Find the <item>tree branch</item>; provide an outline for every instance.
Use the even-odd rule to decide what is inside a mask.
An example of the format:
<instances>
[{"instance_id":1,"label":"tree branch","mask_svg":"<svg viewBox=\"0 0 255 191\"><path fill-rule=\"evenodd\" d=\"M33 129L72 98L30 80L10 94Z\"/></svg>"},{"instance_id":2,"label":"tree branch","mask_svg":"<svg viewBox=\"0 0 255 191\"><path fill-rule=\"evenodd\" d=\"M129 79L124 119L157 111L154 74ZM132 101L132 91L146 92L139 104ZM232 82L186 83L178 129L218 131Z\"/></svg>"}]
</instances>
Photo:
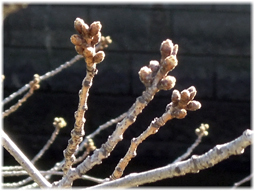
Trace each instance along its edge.
<instances>
[{"instance_id":1,"label":"tree branch","mask_svg":"<svg viewBox=\"0 0 255 191\"><path fill-rule=\"evenodd\" d=\"M1 132L2 138L3 138L2 143L4 147L19 163L28 173L38 185L42 188L51 188L51 185L40 173L30 161L22 152L16 145L1 128Z\"/></svg>"},{"instance_id":2,"label":"tree branch","mask_svg":"<svg viewBox=\"0 0 255 191\"><path fill-rule=\"evenodd\" d=\"M118 188L126 188L138 186L147 183L155 182L161 180L178 176L182 176L188 173L197 173L201 170L209 168L222 161L228 158L232 155L239 155L244 153L244 149L248 146L251 145L252 141L253 131L248 129L240 136L231 142L220 145L215 146L215 147L204 154L199 156L193 155L190 159L172 164L163 167L140 173L133 173L122 178L95 186L88 188L88 189L111 188L111 187Z\"/></svg>"}]
</instances>

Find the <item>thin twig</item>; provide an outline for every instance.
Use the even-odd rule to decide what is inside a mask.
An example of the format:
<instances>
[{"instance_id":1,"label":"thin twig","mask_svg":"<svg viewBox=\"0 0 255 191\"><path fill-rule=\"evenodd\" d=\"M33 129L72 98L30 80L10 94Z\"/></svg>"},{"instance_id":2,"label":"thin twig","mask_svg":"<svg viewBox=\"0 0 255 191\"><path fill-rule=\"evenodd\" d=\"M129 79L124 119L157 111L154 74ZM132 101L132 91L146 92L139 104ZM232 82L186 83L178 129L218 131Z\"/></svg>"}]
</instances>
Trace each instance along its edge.
<instances>
[{"instance_id":1,"label":"thin twig","mask_svg":"<svg viewBox=\"0 0 255 191\"><path fill-rule=\"evenodd\" d=\"M84 148L84 144L85 146L89 139L92 139L102 131L106 129L114 124L118 123L120 121L126 117L127 116L127 112L124 113L113 119L112 119L101 125L93 132L85 137L84 141L80 144L80 146L78 150L78 152L82 151Z\"/></svg>"},{"instance_id":2,"label":"thin twig","mask_svg":"<svg viewBox=\"0 0 255 191\"><path fill-rule=\"evenodd\" d=\"M127 116L127 112L124 112L124 113L117 117L113 119L112 119L104 124L100 125L94 132L87 136L86 135L86 139L92 138L90 139L92 139L102 131L111 126L112 126L112 125L117 123L123 119Z\"/></svg>"},{"instance_id":3,"label":"thin twig","mask_svg":"<svg viewBox=\"0 0 255 191\"><path fill-rule=\"evenodd\" d=\"M253 174L250 174L250 175L244 178L238 182L234 183L233 187L231 188L234 189L235 189L241 185L251 180L253 176Z\"/></svg>"},{"instance_id":4,"label":"thin twig","mask_svg":"<svg viewBox=\"0 0 255 191\"><path fill-rule=\"evenodd\" d=\"M28 173L39 186L43 188L51 188L51 185L40 173L30 161L21 151L16 145L1 128L1 132L2 138L3 138L2 143L4 147L19 163Z\"/></svg>"},{"instance_id":5,"label":"thin twig","mask_svg":"<svg viewBox=\"0 0 255 191\"><path fill-rule=\"evenodd\" d=\"M171 163L171 164L174 163L181 161L185 159L190 156L190 155L194 149L198 146L202 139L203 135L199 135L193 144L188 148L186 152Z\"/></svg>"},{"instance_id":6,"label":"thin twig","mask_svg":"<svg viewBox=\"0 0 255 191\"><path fill-rule=\"evenodd\" d=\"M2 173L3 177L17 176L21 176L28 175L28 172L23 170L21 171L14 171L10 172L6 171L8 172L3 171ZM52 171L50 170L48 171L39 171L41 174L45 176L46 175L50 175L48 174L53 175L62 176L65 174L62 172L56 171ZM95 178L87 175L82 175L84 176L80 177L81 179L88 180L95 182L100 183L104 182L104 179Z\"/></svg>"},{"instance_id":7,"label":"thin twig","mask_svg":"<svg viewBox=\"0 0 255 191\"><path fill-rule=\"evenodd\" d=\"M198 136L196 140L187 150L184 154L179 157L173 162L172 163L178 162L183 160L187 158L192 152L200 143L202 139L202 137L207 136L208 134L209 125L208 124L204 124L202 123L199 128L196 128L195 132L197 135Z\"/></svg>"},{"instance_id":8,"label":"thin twig","mask_svg":"<svg viewBox=\"0 0 255 191\"><path fill-rule=\"evenodd\" d=\"M66 62L58 67L51 71L46 73L46 74L40 76L40 81L42 81L54 76L55 75L59 73L64 69L68 68L69 67L84 57L81 55L75 55L71 60ZM9 102L15 98L16 97L22 94L30 88L29 84L26 84L17 91L13 93L7 97L3 100L3 105L7 104ZM96 46L96 51L102 50L105 48L107 48L110 43L112 43L110 36L104 37L103 35L101 39L101 40Z\"/></svg>"},{"instance_id":9,"label":"thin twig","mask_svg":"<svg viewBox=\"0 0 255 191\"><path fill-rule=\"evenodd\" d=\"M35 74L34 77L34 78L31 82L30 80L29 87L30 89L29 90L23 97L22 99L18 100L18 102L14 105L12 106L8 109L3 112L3 118L9 115L18 109L29 97L33 94L35 90L39 89L40 85L39 84L40 80L39 75Z\"/></svg>"},{"instance_id":10,"label":"thin twig","mask_svg":"<svg viewBox=\"0 0 255 191\"><path fill-rule=\"evenodd\" d=\"M67 68L82 58L82 56L80 55L76 55L76 56L71 59L71 60L66 62L55 69L51 71L46 73L46 74L40 76L40 81L46 80L47 79L57 74L63 70L63 69ZM4 99L3 101L3 105L6 104L18 96L22 94L29 89L30 85L29 84L25 84L24 86L17 91L12 94Z\"/></svg>"}]
</instances>

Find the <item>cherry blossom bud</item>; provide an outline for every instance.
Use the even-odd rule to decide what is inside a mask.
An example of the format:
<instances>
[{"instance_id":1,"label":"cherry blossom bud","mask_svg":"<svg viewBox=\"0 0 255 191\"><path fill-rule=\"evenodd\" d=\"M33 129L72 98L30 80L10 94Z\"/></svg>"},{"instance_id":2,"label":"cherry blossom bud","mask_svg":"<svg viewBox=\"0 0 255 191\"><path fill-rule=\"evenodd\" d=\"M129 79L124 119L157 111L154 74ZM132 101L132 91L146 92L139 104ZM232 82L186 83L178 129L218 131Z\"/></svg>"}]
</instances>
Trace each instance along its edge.
<instances>
[{"instance_id":1,"label":"cherry blossom bud","mask_svg":"<svg viewBox=\"0 0 255 191\"><path fill-rule=\"evenodd\" d=\"M177 55L178 51L178 44L175 44L173 48L173 50L171 54L175 56Z\"/></svg>"},{"instance_id":2,"label":"cherry blossom bud","mask_svg":"<svg viewBox=\"0 0 255 191\"><path fill-rule=\"evenodd\" d=\"M190 92L187 90L183 90L181 93L181 98L180 102L186 105L190 100Z\"/></svg>"},{"instance_id":3,"label":"cherry blossom bud","mask_svg":"<svg viewBox=\"0 0 255 191\"><path fill-rule=\"evenodd\" d=\"M93 46L99 43L101 39L101 32L98 32L93 38L93 40L91 42L91 46Z\"/></svg>"},{"instance_id":4,"label":"cherry blossom bud","mask_svg":"<svg viewBox=\"0 0 255 191\"><path fill-rule=\"evenodd\" d=\"M176 102L179 101L181 96L180 97L180 92L179 91L175 89L174 91L173 89L172 95L172 99L171 97L172 102Z\"/></svg>"},{"instance_id":5,"label":"cherry blossom bud","mask_svg":"<svg viewBox=\"0 0 255 191\"><path fill-rule=\"evenodd\" d=\"M75 34L73 35L72 35L70 39L71 41L74 45L78 45L78 46L82 45L82 37L80 35L76 34Z\"/></svg>"},{"instance_id":6,"label":"cherry blossom bud","mask_svg":"<svg viewBox=\"0 0 255 191\"><path fill-rule=\"evenodd\" d=\"M83 52L84 50L82 46L75 46L75 49L78 54L83 55Z\"/></svg>"},{"instance_id":7,"label":"cherry blossom bud","mask_svg":"<svg viewBox=\"0 0 255 191\"><path fill-rule=\"evenodd\" d=\"M171 76L167 76L163 78L162 78L158 84L158 86L157 84L158 89L163 90L168 90L172 89L175 85L176 81L175 77Z\"/></svg>"},{"instance_id":8,"label":"cherry blossom bud","mask_svg":"<svg viewBox=\"0 0 255 191\"><path fill-rule=\"evenodd\" d=\"M170 39L166 39L168 40L163 41L160 48L160 51L163 59L167 57L168 56L170 56L173 48L173 44L171 40Z\"/></svg>"},{"instance_id":9,"label":"cherry blossom bud","mask_svg":"<svg viewBox=\"0 0 255 191\"><path fill-rule=\"evenodd\" d=\"M177 66L178 62L176 58L177 57L172 55L167 57L166 57L163 63L162 68L163 66L162 70L165 72L168 72L172 70Z\"/></svg>"},{"instance_id":10,"label":"cherry blossom bud","mask_svg":"<svg viewBox=\"0 0 255 191\"><path fill-rule=\"evenodd\" d=\"M155 60L151 60L149 64L149 67L152 71L152 75L155 76L158 71L160 67L160 66L159 62Z\"/></svg>"},{"instance_id":11,"label":"cherry blossom bud","mask_svg":"<svg viewBox=\"0 0 255 191\"><path fill-rule=\"evenodd\" d=\"M84 53L85 60L88 65L92 64L93 62L93 60L94 48L90 47L87 48L86 47L83 53Z\"/></svg>"},{"instance_id":12,"label":"cherry blossom bud","mask_svg":"<svg viewBox=\"0 0 255 191\"><path fill-rule=\"evenodd\" d=\"M190 100L193 100L197 92L195 87L193 86L192 86L187 89L190 93Z\"/></svg>"},{"instance_id":13,"label":"cherry blossom bud","mask_svg":"<svg viewBox=\"0 0 255 191\"><path fill-rule=\"evenodd\" d=\"M146 66L145 66L141 68L138 74L139 74L139 77L142 83L147 87L151 85L153 79L152 75L152 71L151 68L150 68Z\"/></svg>"},{"instance_id":14,"label":"cherry blossom bud","mask_svg":"<svg viewBox=\"0 0 255 191\"><path fill-rule=\"evenodd\" d=\"M87 34L88 32L89 26L82 20L84 19L76 18L76 20L74 22L74 27L77 31L79 34Z\"/></svg>"},{"instance_id":15,"label":"cherry blossom bud","mask_svg":"<svg viewBox=\"0 0 255 191\"><path fill-rule=\"evenodd\" d=\"M201 103L197 101L194 100L190 102L186 107L186 109L191 111L195 111L201 108Z\"/></svg>"},{"instance_id":16,"label":"cherry blossom bud","mask_svg":"<svg viewBox=\"0 0 255 191\"><path fill-rule=\"evenodd\" d=\"M105 56L105 55L104 51L98 51L95 55L93 59L94 63L99 63L103 61Z\"/></svg>"},{"instance_id":17,"label":"cherry blossom bud","mask_svg":"<svg viewBox=\"0 0 255 191\"><path fill-rule=\"evenodd\" d=\"M95 35L101 30L102 26L100 22L99 21L95 21L97 22L94 22L90 25L89 30L89 32L90 36L94 36Z\"/></svg>"},{"instance_id":18,"label":"cherry blossom bud","mask_svg":"<svg viewBox=\"0 0 255 191\"><path fill-rule=\"evenodd\" d=\"M187 115L187 111L184 109L177 109L179 110L175 110L172 114L172 116L178 119L182 119Z\"/></svg>"},{"instance_id":19,"label":"cherry blossom bud","mask_svg":"<svg viewBox=\"0 0 255 191\"><path fill-rule=\"evenodd\" d=\"M40 81L40 76L38 74L34 74L33 78L34 76L34 83L39 83Z\"/></svg>"}]
</instances>

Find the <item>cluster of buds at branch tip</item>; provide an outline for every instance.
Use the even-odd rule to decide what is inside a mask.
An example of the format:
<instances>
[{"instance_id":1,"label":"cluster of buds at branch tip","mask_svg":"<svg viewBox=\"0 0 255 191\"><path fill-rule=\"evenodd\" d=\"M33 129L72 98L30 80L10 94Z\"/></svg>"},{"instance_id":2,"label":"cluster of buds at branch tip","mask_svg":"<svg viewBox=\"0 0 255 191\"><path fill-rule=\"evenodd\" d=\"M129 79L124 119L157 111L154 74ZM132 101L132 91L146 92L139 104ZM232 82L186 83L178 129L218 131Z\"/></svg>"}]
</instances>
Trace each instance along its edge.
<instances>
[{"instance_id":1,"label":"cluster of buds at branch tip","mask_svg":"<svg viewBox=\"0 0 255 191\"><path fill-rule=\"evenodd\" d=\"M99 43L101 39L101 32L100 32L102 27L101 23L98 21L93 22L89 27L82 19L78 18L74 21L74 27L77 31L80 34L75 34L71 36L70 41L75 45L75 49L78 54L83 55L87 64L91 66L95 63L99 63L103 61L105 55L103 51L99 51L96 53L95 49L95 45Z\"/></svg>"},{"instance_id":2,"label":"cluster of buds at branch tip","mask_svg":"<svg viewBox=\"0 0 255 191\"><path fill-rule=\"evenodd\" d=\"M36 75L35 73L34 78L32 82L31 80L29 84L31 88L30 89L36 90L40 88L40 83L39 85L40 79L40 77L37 73Z\"/></svg>"},{"instance_id":3,"label":"cluster of buds at branch tip","mask_svg":"<svg viewBox=\"0 0 255 191\"><path fill-rule=\"evenodd\" d=\"M86 142L85 141L84 146L88 152L94 151L96 149L96 145L95 147L93 139L89 138L88 138Z\"/></svg>"},{"instance_id":4,"label":"cluster of buds at branch tip","mask_svg":"<svg viewBox=\"0 0 255 191\"><path fill-rule=\"evenodd\" d=\"M154 83L154 85L156 85L159 90L168 90L172 89L175 85L176 79L172 76L167 76L168 72L172 71L177 65L178 61L176 57L178 50L178 45L176 44L174 45L171 40L167 39L167 40L163 41L160 48L161 55L161 59L160 62L153 60L150 61L149 66L145 66L140 69L139 73L139 77L141 81L145 86L146 88L150 86ZM155 81L153 80L156 79Z\"/></svg>"},{"instance_id":5,"label":"cluster of buds at branch tip","mask_svg":"<svg viewBox=\"0 0 255 191\"><path fill-rule=\"evenodd\" d=\"M55 127L59 129L64 128L67 124L63 118L61 117L55 117L54 120L53 124L54 126Z\"/></svg>"},{"instance_id":6,"label":"cluster of buds at branch tip","mask_svg":"<svg viewBox=\"0 0 255 191\"><path fill-rule=\"evenodd\" d=\"M208 131L207 130L209 129L209 125L208 124L204 124L202 123L199 128L195 129L195 133L199 136L207 136L208 135Z\"/></svg>"},{"instance_id":7,"label":"cluster of buds at branch tip","mask_svg":"<svg viewBox=\"0 0 255 191\"><path fill-rule=\"evenodd\" d=\"M167 105L166 110L171 113L171 115L175 118L180 119L184 118L187 114L187 110L192 111L193 111L197 110L201 108L201 103L197 101L193 100L197 92L194 86L192 86L187 89L180 92L178 90L174 90L172 93L172 101L171 103Z\"/></svg>"}]
</instances>

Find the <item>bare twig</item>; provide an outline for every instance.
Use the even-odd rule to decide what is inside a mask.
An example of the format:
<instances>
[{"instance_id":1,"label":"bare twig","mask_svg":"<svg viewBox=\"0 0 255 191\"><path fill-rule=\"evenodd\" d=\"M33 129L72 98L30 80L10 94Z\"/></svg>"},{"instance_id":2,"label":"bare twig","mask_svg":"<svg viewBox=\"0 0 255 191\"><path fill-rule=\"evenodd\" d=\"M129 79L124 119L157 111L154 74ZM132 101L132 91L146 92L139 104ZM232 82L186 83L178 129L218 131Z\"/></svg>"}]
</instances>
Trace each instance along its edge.
<instances>
[{"instance_id":1,"label":"bare twig","mask_svg":"<svg viewBox=\"0 0 255 191\"><path fill-rule=\"evenodd\" d=\"M81 55L77 55L74 57L69 61L68 61L61 65L57 68L41 76L40 77L40 81L42 81L49 78L50 77L51 77L62 71L64 69L70 66L82 58L82 56ZM27 84L25 85L17 91L12 94L4 99L3 101L3 105L6 104L12 100L19 95L23 94L24 92L28 90L30 86L28 85L30 84Z\"/></svg>"},{"instance_id":2,"label":"bare twig","mask_svg":"<svg viewBox=\"0 0 255 191\"><path fill-rule=\"evenodd\" d=\"M7 116L17 110L22 104L23 103L33 94L35 90L39 89L40 85L39 86L40 79L39 75L35 74L34 77L34 78L31 82L30 80L29 87L30 89L28 93L24 95L22 99L18 100L18 104L17 102L16 104L12 106L8 109L3 112L3 118Z\"/></svg>"},{"instance_id":3,"label":"bare twig","mask_svg":"<svg viewBox=\"0 0 255 191\"><path fill-rule=\"evenodd\" d=\"M208 131L207 131L209 127L209 125L207 124L201 124L201 126L195 130L195 131L197 135L198 136L196 140L187 150L184 154L179 157L174 161L172 163L178 162L183 160L187 158L192 152L200 143L202 139L202 137L206 136L208 135Z\"/></svg>"},{"instance_id":4,"label":"bare twig","mask_svg":"<svg viewBox=\"0 0 255 191\"><path fill-rule=\"evenodd\" d=\"M4 147L19 163L28 173L39 186L43 188L51 188L51 184L46 180L34 166L30 161L21 151L15 144L1 128L1 132L2 138L3 138L2 143Z\"/></svg>"},{"instance_id":5,"label":"bare twig","mask_svg":"<svg viewBox=\"0 0 255 191\"><path fill-rule=\"evenodd\" d=\"M28 172L24 170L20 170L22 171L11 171L11 172L9 171L5 172L7 171L2 172L2 174L4 177L17 176L21 176L28 175ZM101 183L105 181L104 179L95 178L87 175L83 175L80 179L89 180L94 182ZM56 171L52 171L50 170L48 171L40 171L41 174L45 176L46 175L50 175L48 174L53 175L62 176L65 174L62 172Z\"/></svg>"},{"instance_id":6,"label":"bare twig","mask_svg":"<svg viewBox=\"0 0 255 191\"><path fill-rule=\"evenodd\" d=\"M59 118L57 117L55 118L54 119L53 125L55 126L55 129L50 138L44 146L39 152L39 153L30 161L34 164L37 160L41 158L43 154L47 151L54 141L59 133L60 129L66 126L66 123L64 119L63 118Z\"/></svg>"},{"instance_id":7,"label":"bare twig","mask_svg":"<svg viewBox=\"0 0 255 191\"><path fill-rule=\"evenodd\" d=\"M250 174L250 175L244 178L238 182L236 182L232 188L233 189L234 189L243 184L251 180L253 176L253 174Z\"/></svg>"},{"instance_id":8,"label":"bare twig","mask_svg":"<svg viewBox=\"0 0 255 191\"><path fill-rule=\"evenodd\" d=\"M78 151L79 152L83 150L85 145L86 145L90 138L91 139L92 139L102 131L106 129L114 124L118 123L120 121L127 116L127 112L124 113L113 119L112 119L101 125L93 132L91 134L87 135L83 141L80 145Z\"/></svg>"},{"instance_id":9,"label":"bare twig","mask_svg":"<svg viewBox=\"0 0 255 191\"><path fill-rule=\"evenodd\" d=\"M91 138L91 139L95 137L97 135L102 131L111 126L112 126L112 125L117 123L123 119L127 116L127 112L126 112L124 113L119 116L115 118L110 120L104 124L100 125L94 132L87 136L85 137L87 138L83 141L87 141L85 140Z\"/></svg>"},{"instance_id":10,"label":"bare twig","mask_svg":"<svg viewBox=\"0 0 255 191\"><path fill-rule=\"evenodd\" d=\"M3 187L6 188L17 188L22 186L34 180L30 177L29 177L25 179L17 182L7 183L3 183Z\"/></svg>"},{"instance_id":11,"label":"bare twig","mask_svg":"<svg viewBox=\"0 0 255 191\"><path fill-rule=\"evenodd\" d=\"M54 76L62 71L62 70L67 68L71 66L78 61L84 57L81 55L75 55L71 60L66 62L53 70L49 72L45 73L45 74L40 76L40 81L42 81ZM22 94L30 88L29 84L26 84L17 91L13 93L7 97L3 100L3 105L4 105L11 101L18 96ZM103 49L108 47L108 46L112 41L110 37L109 36L105 37L102 36L101 40L96 46L96 52Z\"/></svg>"},{"instance_id":12,"label":"bare twig","mask_svg":"<svg viewBox=\"0 0 255 191\"><path fill-rule=\"evenodd\" d=\"M97 185L86 189L90 189L115 188L124 188L135 187L147 183L156 182L156 181L179 176L182 176L188 173L197 173L201 170L209 168L228 158L232 155L238 155L243 154L245 148L251 145L252 140L253 132L252 130L246 129L241 136L230 142L220 145L215 146L215 147L202 155L198 156L194 154L190 159L183 161L175 163L162 167L140 173L133 173L122 178Z\"/></svg>"}]
</instances>

